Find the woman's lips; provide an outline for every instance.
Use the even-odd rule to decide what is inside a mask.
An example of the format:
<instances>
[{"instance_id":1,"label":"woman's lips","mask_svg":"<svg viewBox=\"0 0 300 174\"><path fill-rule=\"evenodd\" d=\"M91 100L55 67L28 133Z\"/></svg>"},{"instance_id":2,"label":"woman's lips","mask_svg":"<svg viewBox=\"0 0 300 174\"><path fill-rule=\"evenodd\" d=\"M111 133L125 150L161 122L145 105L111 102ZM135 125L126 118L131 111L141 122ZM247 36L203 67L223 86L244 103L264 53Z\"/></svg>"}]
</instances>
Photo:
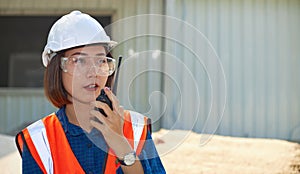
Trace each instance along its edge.
<instances>
[{"instance_id":1,"label":"woman's lips","mask_svg":"<svg viewBox=\"0 0 300 174\"><path fill-rule=\"evenodd\" d=\"M85 89L89 91L96 91L97 90L99 86L96 84L91 84L84 86Z\"/></svg>"}]
</instances>

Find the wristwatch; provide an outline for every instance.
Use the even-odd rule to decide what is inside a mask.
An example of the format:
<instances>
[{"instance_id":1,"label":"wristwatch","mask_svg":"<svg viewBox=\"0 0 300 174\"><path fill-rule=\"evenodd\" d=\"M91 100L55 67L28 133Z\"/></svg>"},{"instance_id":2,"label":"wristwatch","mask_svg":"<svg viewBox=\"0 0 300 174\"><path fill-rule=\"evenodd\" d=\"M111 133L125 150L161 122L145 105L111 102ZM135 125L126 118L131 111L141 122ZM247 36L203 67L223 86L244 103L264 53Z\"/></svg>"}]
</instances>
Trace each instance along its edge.
<instances>
[{"instance_id":1,"label":"wristwatch","mask_svg":"<svg viewBox=\"0 0 300 174\"><path fill-rule=\"evenodd\" d=\"M130 152L126 154L123 158L124 159L117 158L118 162L120 162L121 165L130 166L134 164L136 160L136 154L133 150L133 152Z\"/></svg>"}]
</instances>

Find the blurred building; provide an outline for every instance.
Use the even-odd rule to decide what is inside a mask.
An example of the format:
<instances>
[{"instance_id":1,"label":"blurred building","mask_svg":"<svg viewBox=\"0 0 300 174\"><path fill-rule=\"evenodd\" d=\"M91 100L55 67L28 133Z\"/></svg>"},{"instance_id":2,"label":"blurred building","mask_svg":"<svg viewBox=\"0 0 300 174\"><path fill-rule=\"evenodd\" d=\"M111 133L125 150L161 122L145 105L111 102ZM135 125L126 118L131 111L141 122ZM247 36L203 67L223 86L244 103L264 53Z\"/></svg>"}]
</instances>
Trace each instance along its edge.
<instances>
[{"instance_id":1,"label":"blurred building","mask_svg":"<svg viewBox=\"0 0 300 174\"><path fill-rule=\"evenodd\" d=\"M300 80L299 76L300 58L300 0L284 0L280 1L266 0L259 1L249 0L234 1L230 0L125 0L90 0L86 1L70 0L61 1L55 0L50 2L45 0L0 0L0 43L1 47L0 64L0 133L11 133L24 125L40 118L56 110L48 103L43 94L43 69L40 56L46 41L47 34L52 24L58 17L71 11L77 9L90 14L96 18L119 44L113 51L114 56L122 55L125 59L120 72L120 79L118 87L118 95L122 104L126 108L138 111L152 118L154 130L161 128L172 129L185 129L203 133L245 137L264 137L300 141Z\"/></svg>"}]
</instances>

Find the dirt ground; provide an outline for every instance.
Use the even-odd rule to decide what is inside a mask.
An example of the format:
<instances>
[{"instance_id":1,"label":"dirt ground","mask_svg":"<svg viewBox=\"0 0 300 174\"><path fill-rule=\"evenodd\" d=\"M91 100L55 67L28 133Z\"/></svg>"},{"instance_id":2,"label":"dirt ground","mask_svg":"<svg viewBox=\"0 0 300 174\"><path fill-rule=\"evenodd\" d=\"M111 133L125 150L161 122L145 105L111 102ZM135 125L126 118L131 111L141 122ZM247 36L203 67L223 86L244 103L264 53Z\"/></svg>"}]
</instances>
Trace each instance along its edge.
<instances>
[{"instance_id":1,"label":"dirt ground","mask_svg":"<svg viewBox=\"0 0 300 174\"><path fill-rule=\"evenodd\" d=\"M153 136L157 144L157 148L161 156L162 161L168 173L178 173L201 174L282 174L291 174L300 173L300 144L290 142L281 140L269 139L257 139L228 137L215 135L211 137L207 135L196 134L196 133L179 130L175 130L171 131L167 130L161 130L153 134ZM177 137L185 137L184 142ZM209 139L203 145L205 139Z\"/></svg>"},{"instance_id":2,"label":"dirt ground","mask_svg":"<svg viewBox=\"0 0 300 174\"><path fill-rule=\"evenodd\" d=\"M293 174L300 173L300 145L296 143L281 140L241 138L220 136L215 135L213 136L202 135L191 132L179 130L161 130L152 134L157 148L167 172L171 174L183 173L196 174ZM14 138L9 136L0 135L0 164L1 174L10 174L21 173L21 160L14 144Z\"/></svg>"}]
</instances>

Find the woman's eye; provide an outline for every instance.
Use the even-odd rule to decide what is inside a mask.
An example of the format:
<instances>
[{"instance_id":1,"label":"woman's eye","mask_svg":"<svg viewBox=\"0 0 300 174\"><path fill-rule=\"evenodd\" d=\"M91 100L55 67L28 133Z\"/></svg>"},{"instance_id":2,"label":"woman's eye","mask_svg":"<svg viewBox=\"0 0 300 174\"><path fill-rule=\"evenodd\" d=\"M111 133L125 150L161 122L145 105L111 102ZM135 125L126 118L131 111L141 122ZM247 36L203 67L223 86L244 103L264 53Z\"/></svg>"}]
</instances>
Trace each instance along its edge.
<instances>
[{"instance_id":1,"label":"woman's eye","mask_svg":"<svg viewBox=\"0 0 300 174\"><path fill-rule=\"evenodd\" d=\"M100 64L104 64L107 63L107 59L106 58L102 58L98 60L99 65Z\"/></svg>"},{"instance_id":2,"label":"woman's eye","mask_svg":"<svg viewBox=\"0 0 300 174\"><path fill-rule=\"evenodd\" d=\"M77 64L84 64L85 62L84 58L78 57L72 57L72 63Z\"/></svg>"}]
</instances>

